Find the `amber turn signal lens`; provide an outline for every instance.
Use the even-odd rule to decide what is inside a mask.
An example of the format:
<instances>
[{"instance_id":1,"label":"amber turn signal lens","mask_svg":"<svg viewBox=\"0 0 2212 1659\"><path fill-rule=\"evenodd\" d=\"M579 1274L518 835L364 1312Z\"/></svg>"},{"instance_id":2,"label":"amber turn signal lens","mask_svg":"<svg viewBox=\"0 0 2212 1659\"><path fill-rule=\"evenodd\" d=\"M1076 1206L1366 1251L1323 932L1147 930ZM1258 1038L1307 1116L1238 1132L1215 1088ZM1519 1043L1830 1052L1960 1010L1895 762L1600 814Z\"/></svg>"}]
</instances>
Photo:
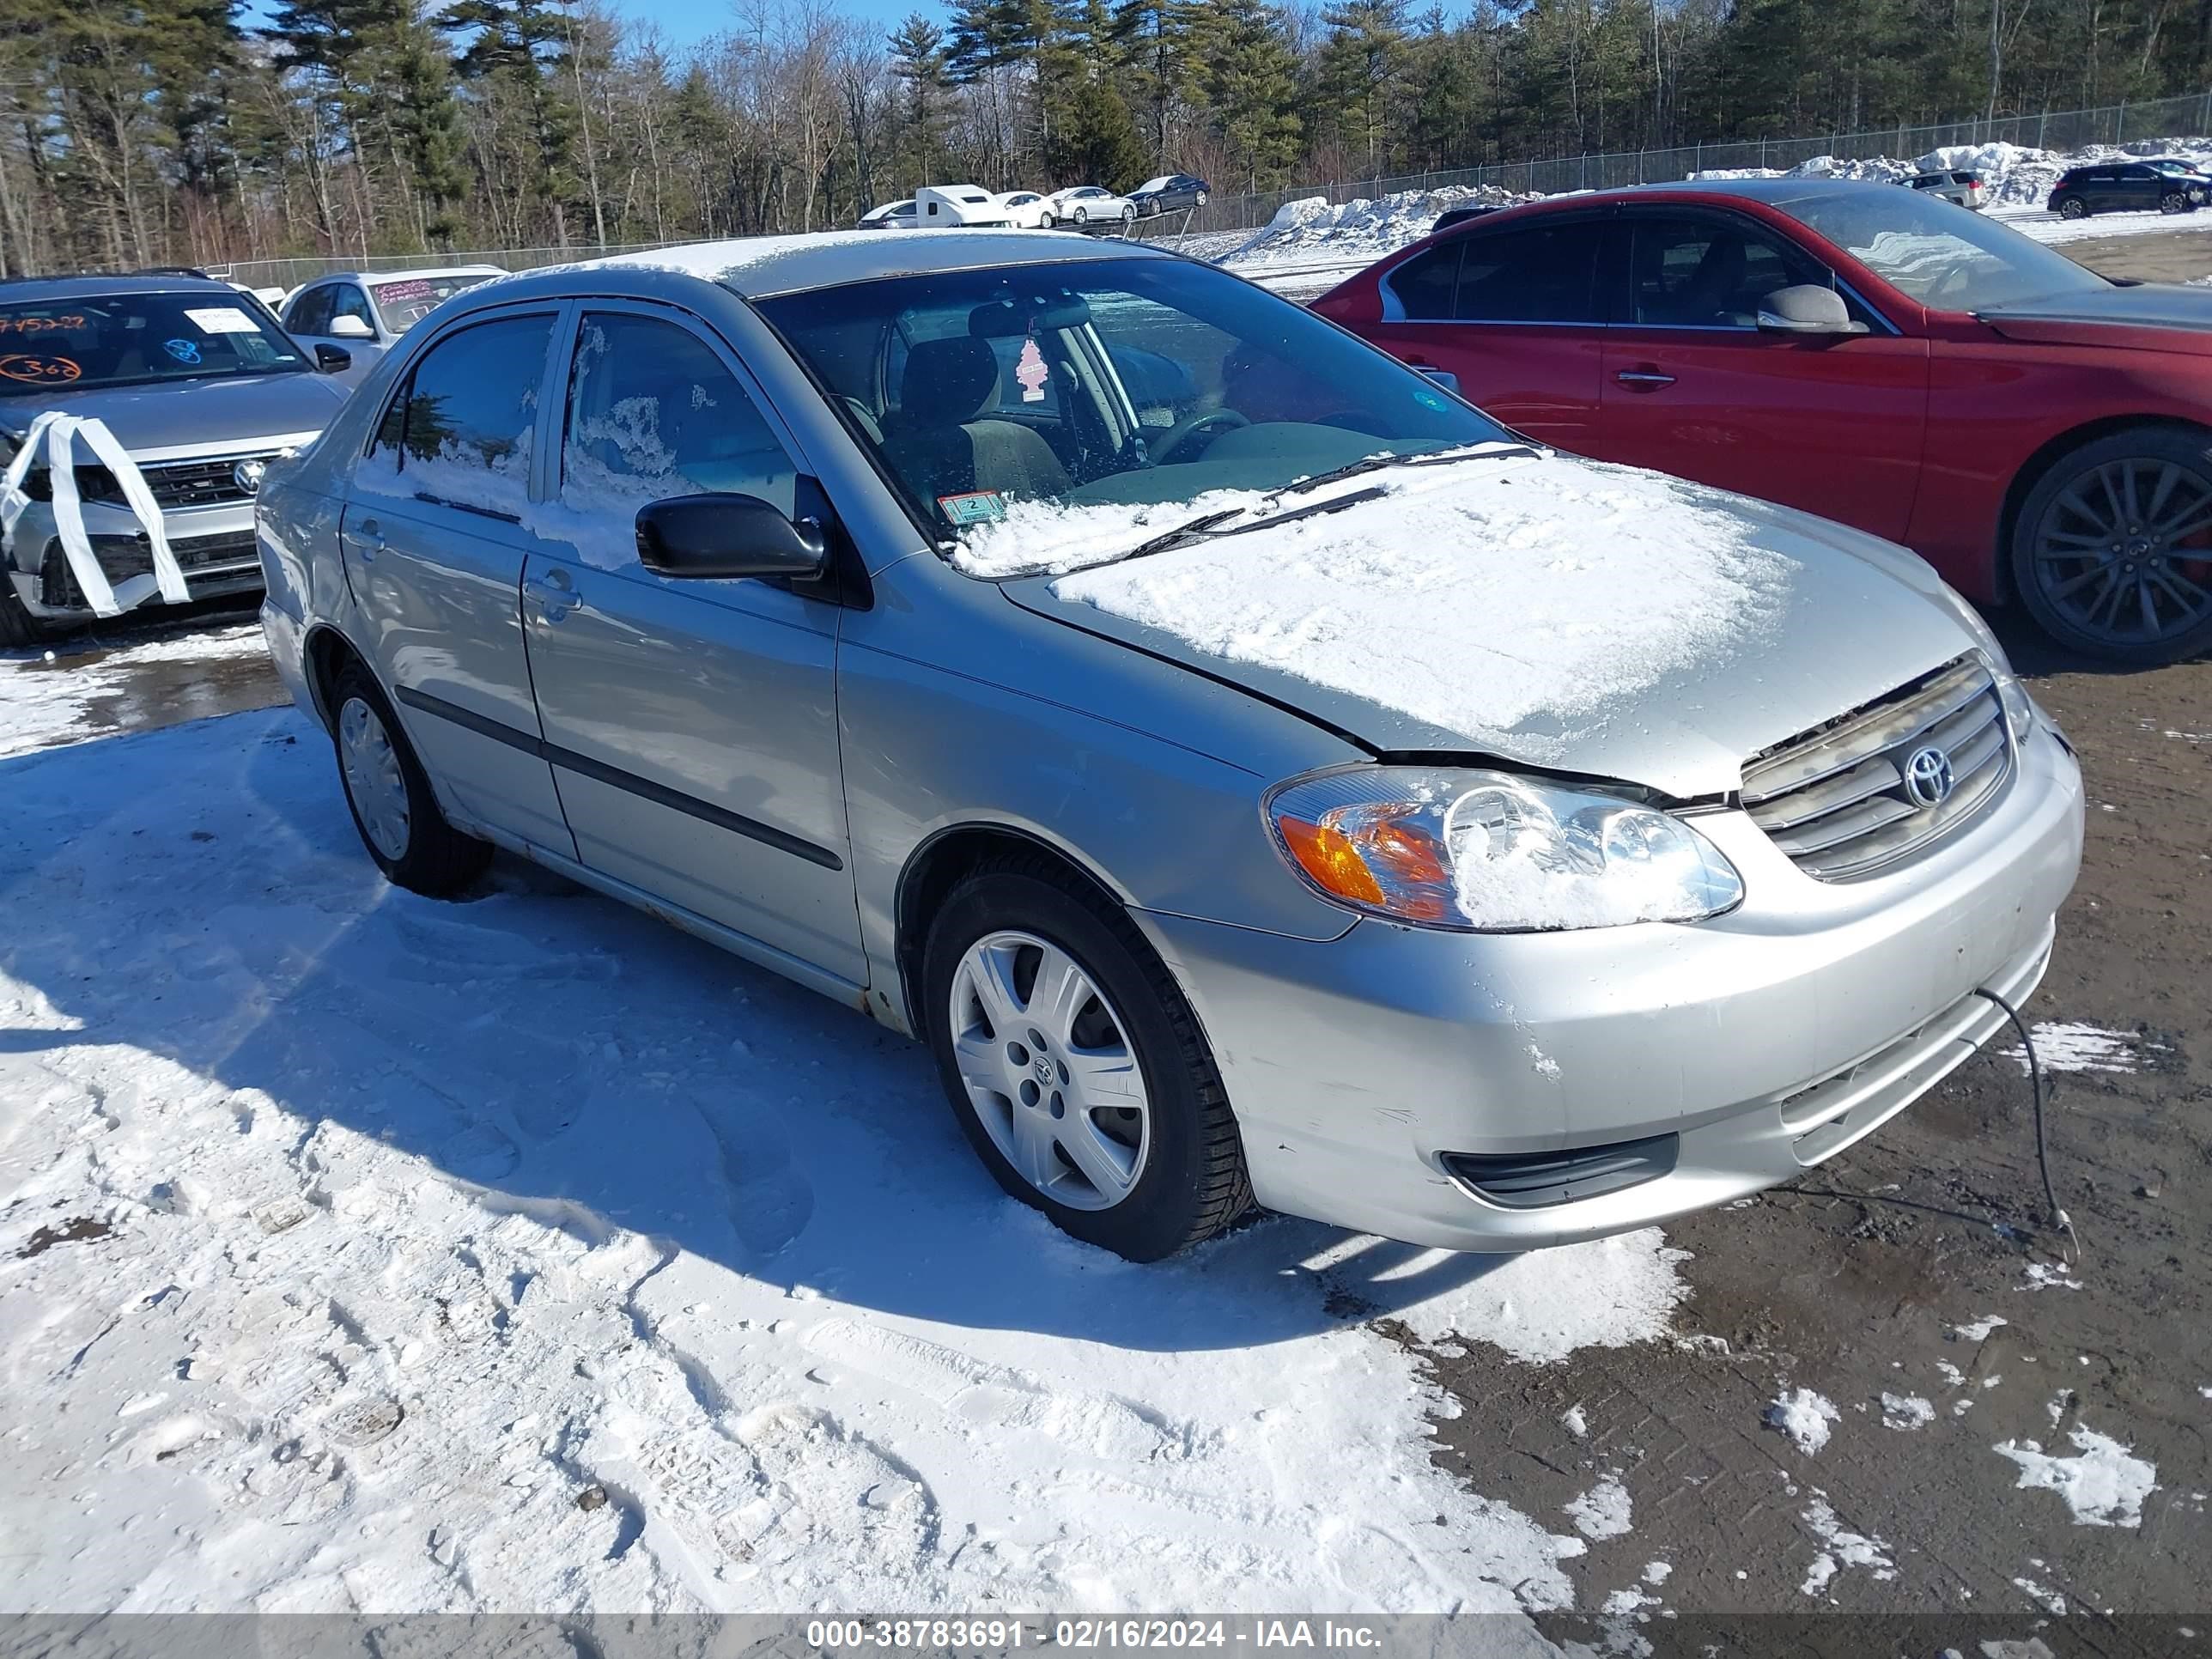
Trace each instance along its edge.
<instances>
[{"instance_id":1,"label":"amber turn signal lens","mask_svg":"<svg viewBox=\"0 0 2212 1659\"><path fill-rule=\"evenodd\" d=\"M1324 890L1363 904L1380 908L1386 902L1383 891L1351 840L1337 830L1280 814L1275 821L1285 846L1305 873Z\"/></svg>"}]
</instances>

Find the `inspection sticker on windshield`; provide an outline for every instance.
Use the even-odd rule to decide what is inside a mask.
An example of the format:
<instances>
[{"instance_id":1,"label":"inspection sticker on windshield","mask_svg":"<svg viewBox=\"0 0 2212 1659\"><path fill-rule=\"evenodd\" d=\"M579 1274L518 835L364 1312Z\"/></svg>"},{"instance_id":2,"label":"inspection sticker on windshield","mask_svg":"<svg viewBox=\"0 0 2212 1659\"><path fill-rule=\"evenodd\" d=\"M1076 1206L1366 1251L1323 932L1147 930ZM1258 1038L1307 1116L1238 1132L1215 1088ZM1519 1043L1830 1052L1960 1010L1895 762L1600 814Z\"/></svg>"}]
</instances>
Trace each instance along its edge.
<instances>
[{"instance_id":1,"label":"inspection sticker on windshield","mask_svg":"<svg viewBox=\"0 0 2212 1659\"><path fill-rule=\"evenodd\" d=\"M1003 496L996 490L979 490L937 497L938 505L951 524L959 526L1003 520L1006 515Z\"/></svg>"},{"instance_id":2,"label":"inspection sticker on windshield","mask_svg":"<svg viewBox=\"0 0 2212 1659\"><path fill-rule=\"evenodd\" d=\"M243 311L235 307L187 308L185 313L190 320L204 332L210 334L258 332L258 325Z\"/></svg>"}]
</instances>

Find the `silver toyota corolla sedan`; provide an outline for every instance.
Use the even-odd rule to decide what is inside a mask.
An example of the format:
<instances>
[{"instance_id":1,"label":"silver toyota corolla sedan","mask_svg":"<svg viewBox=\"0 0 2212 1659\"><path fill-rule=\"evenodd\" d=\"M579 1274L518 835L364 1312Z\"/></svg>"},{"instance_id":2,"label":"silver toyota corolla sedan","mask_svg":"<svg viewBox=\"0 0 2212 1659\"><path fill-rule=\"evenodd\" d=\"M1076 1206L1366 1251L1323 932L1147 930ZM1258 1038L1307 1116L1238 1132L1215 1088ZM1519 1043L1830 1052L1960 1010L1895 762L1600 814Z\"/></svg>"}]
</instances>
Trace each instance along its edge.
<instances>
[{"instance_id":1,"label":"silver toyota corolla sedan","mask_svg":"<svg viewBox=\"0 0 2212 1659\"><path fill-rule=\"evenodd\" d=\"M459 296L404 337L309 452L270 471L259 499L269 641L297 701L331 732L345 792L369 854L395 883L434 895L464 887L496 845L645 908L928 1042L962 1127L998 1181L1073 1235L1146 1260L1204 1238L1251 1202L1428 1245L1516 1250L1633 1228L1784 1181L1866 1136L1972 1054L2044 974L2082 839L2078 768L1976 616L1910 553L1798 514L1540 449L1330 324L1216 269L1148 248L972 230L738 242L509 278Z\"/></svg>"}]
</instances>

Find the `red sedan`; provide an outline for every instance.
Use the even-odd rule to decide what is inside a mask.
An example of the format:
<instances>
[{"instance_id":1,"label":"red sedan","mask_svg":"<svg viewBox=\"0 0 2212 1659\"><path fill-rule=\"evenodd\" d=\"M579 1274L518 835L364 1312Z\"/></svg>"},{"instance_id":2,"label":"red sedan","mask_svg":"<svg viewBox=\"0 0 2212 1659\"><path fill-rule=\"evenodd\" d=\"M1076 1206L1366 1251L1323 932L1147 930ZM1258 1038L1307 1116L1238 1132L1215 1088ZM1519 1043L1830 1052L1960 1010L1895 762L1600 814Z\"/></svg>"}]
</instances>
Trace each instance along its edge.
<instances>
[{"instance_id":1,"label":"red sedan","mask_svg":"<svg viewBox=\"0 0 2212 1659\"><path fill-rule=\"evenodd\" d=\"M1984 605L2018 599L2058 641L2107 658L2148 665L2212 647L2212 290L2116 284L1981 215L1893 185L1782 179L1614 191L1534 203L1455 226L1391 255L1321 297L1315 308L1409 362L1452 373L1467 398L1534 438L1585 455L1656 469L1837 520L1917 550L1956 587Z\"/></svg>"}]
</instances>

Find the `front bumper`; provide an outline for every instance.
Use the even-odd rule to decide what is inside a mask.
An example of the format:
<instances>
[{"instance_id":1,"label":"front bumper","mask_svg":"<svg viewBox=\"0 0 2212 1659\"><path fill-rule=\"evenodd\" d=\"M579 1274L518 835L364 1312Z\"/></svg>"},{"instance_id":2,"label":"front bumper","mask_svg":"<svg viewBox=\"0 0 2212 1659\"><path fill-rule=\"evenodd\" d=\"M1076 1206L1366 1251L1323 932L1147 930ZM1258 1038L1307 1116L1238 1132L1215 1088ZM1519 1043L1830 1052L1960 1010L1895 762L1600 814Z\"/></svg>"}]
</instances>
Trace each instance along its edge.
<instances>
[{"instance_id":1,"label":"front bumper","mask_svg":"<svg viewBox=\"0 0 2212 1659\"><path fill-rule=\"evenodd\" d=\"M1735 861L1747 884L1744 905L1711 921L1540 934L1455 935L1363 921L1336 941L1308 942L1151 912L1136 919L1191 995L1237 1110L1256 1197L1270 1207L1421 1244L1468 1250L1515 1250L1600 1237L1661 1221L1790 1179L1868 1134L1967 1059L2003 1022L1977 987L2017 1002L2033 992L2049 961L2056 913L2079 870L2083 817L2079 768L2047 725L2029 736L2002 794L1974 823L1906 865L1856 882L1821 883L1797 870L1741 811L1701 817L1698 827ZM1620 1189L1529 1209L1492 1202L1446 1167L1446 1156L1550 1152L1675 1136L1668 1172Z\"/></svg>"},{"instance_id":2,"label":"front bumper","mask_svg":"<svg viewBox=\"0 0 2212 1659\"><path fill-rule=\"evenodd\" d=\"M262 574L255 542L252 500L164 511L163 527L194 600L255 592L262 587ZM87 622L94 617L62 551L50 502L33 501L18 520L1 571L27 613L50 624ZM86 501L82 508L86 533L112 585L151 569L151 551L142 526L128 507ZM160 603L159 592L149 592L139 604Z\"/></svg>"}]
</instances>

